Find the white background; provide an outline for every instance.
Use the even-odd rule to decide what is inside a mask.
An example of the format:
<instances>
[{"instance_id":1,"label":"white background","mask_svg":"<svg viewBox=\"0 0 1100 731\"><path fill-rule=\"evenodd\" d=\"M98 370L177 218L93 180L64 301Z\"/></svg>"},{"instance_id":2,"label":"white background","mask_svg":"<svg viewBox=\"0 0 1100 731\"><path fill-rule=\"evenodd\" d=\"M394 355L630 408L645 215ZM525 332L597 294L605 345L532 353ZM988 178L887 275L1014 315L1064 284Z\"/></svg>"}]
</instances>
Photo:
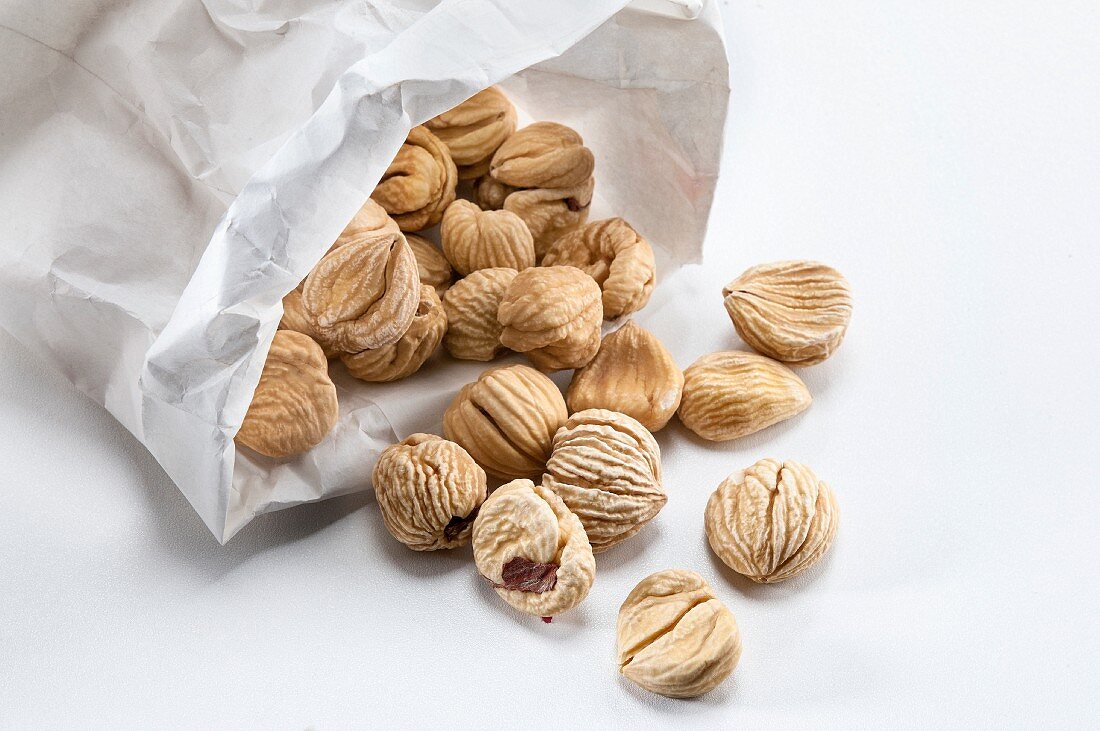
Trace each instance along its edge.
<instances>
[{"instance_id":1,"label":"white background","mask_svg":"<svg viewBox=\"0 0 1100 731\"><path fill-rule=\"evenodd\" d=\"M734 89L726 157L703 265L666 280L643 318L684 365L705 352L739 345L721 305L720 286L754 263L784 258L820 258L847 273L856 297L848 339L832 360L801 372L816 399L804 416L732 444L706 445L675 424L660 433L669 504L637 538L599 557L597 583L583 606L548 625L513 612L476 576L467 551L414 555L386 534L369 493L262 517L225 547L219 547L153 459L115 421L0 333L0 726L339 727L361 725L517 726L583 722L596 728L679 723L707 726L1096 726L1100 721L1097 687L1097 557L1100 259L1100 7L1094 1L761 1L724 4ZM825 561L802 578L760 588L740 579L711 556L701 529L705 499L725 475L764 456L800 459L836 489L843 513L838 541ZM669 701L640 690L616 676L613 626L619 602L640 578L669 566L692 568L705 575L738 617L746 650L732 680L695 702Z\"/></svg>"}]
</instances>

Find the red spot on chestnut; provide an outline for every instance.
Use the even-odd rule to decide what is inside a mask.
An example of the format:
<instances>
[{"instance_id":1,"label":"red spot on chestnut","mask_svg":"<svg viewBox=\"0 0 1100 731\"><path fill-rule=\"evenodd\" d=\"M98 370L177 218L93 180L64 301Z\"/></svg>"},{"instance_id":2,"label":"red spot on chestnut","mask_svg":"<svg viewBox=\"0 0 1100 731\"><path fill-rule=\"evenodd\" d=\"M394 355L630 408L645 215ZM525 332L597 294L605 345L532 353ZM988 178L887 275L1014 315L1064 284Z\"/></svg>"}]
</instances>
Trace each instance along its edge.
<instances>
[{"instance_id":1,"label":"red spot on chestnut","mask_svg":"<svg viewBox=\"0 0 1100 731\"><path fill-rule=\"evenodd\" d=\"M494 587L533 593L541 593L552 590L556 584L556 575L559 565L552 563L538 563L522 557L513 557L502 567L502 580L499 584L494 582Z\"/></svg>"}]
</instances>

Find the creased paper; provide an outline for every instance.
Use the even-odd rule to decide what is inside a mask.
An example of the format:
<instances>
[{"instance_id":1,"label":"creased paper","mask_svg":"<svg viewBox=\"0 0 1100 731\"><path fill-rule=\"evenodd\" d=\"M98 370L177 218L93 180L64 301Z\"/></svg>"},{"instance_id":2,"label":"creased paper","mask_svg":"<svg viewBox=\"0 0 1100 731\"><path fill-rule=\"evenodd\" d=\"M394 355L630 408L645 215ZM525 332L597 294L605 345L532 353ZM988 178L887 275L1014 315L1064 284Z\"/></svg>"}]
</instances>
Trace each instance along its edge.
<instances>
[{"instance_id":1,"label":"creased paper","mask_svg":"<svg viewBox=\"0 0 1100 731\"><path fill-rule=\"evenodd\" d=\"M624 0L447 0L438 3L286 0L13 0L0 7L0 316L0 324L114 415L150 450L223 543L258 513L368 488L370 469L381 448L414 430L437 429L449 397L486 366L436 357L409 380L392 384L362 384L334 365L340 401L340 423L321 445L301 457L277 461L234 449L233 437L243 418L281 313L281 298L303 278L370 193L410 129L493 83L501 82L526 118L558 120L579 130L597 156L595 217L622 214L657 246L661 272L698 258L715 185L728 97L727 63L714 2L651 0L627 6Z\"/></svg>"}]
</instances>

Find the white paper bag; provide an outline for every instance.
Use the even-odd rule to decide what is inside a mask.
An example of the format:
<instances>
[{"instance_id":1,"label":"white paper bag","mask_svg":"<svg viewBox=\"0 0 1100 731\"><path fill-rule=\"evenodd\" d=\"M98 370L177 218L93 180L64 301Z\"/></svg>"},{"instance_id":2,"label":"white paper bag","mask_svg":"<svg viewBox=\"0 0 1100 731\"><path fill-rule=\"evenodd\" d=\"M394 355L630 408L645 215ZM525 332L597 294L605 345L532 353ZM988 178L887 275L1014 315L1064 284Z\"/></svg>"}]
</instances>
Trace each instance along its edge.
<instances>
[{"instance_id":1,"label":"white paper bag","mask_svg":"<svg viewBox=\"0 0 1100 731\"><path fill-rule=\"evenodd\" d=\"M340 404L340 423L321 445L296 459L272 460L234 449L233 436L243 419L281 313L281 298L304 277L368 196L411 128L499 81L527 118L557 120L578 129L597 158L594 218L621 214L656 245L661 273L699 256L718 170L728 95L728 69L715 2L693 0L554 0L381 0L6 0L0 14L0 324L104 406L150 450L221 542L227 540L258 513L367 488L377 452L412 430L436 430L451 395L485 367L438 357L410 379L395 384L365 385L334 366Z\"/></svg>"}]
</instances>

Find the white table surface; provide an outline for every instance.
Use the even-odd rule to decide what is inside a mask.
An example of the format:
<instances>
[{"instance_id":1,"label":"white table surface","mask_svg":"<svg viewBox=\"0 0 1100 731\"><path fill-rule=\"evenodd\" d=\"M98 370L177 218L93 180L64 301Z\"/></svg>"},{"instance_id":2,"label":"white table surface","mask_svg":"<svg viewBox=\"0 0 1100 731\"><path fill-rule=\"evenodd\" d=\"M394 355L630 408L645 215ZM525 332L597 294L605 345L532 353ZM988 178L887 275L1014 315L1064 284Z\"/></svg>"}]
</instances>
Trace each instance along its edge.
<instances>
[{"instance_id":1,"label":"white table surface","mask_svg":"<svg viewBox=\"0 0 1100 731\"><path fill-rule=\"evenodd\" d=\"M760 0L725 4L734 87L727 153L703 267L690 267L667 281L646 320L683 362L738 343L720 303L719 287L749 265L779 258L819 258L847 273L857 301L848 337L834 359L802 372L816 400L802 417L730 445L708 446L675 424L660 434L669 504L640 536L599 558L596 586L582 607L548 625L510 611L475 574L467 550L425 556L408 552L385 533L372 497L364 494L266 516L221 548L152 458L110 417L0 332L0 727L106 726L331 728L371 724L457 728L583 723L596 728L682 723L714 728L966 725L973 728L1100 725L1097 669L1098 359L1100 255L1100 6L1093 2L807 2ZM804 576L779 586L755 587L724 568L705 547L701 510L722 477L766 455L802 459L836 488L843 513L839 537L826 561ZM643 692L616 676L613 624L620 600L646 574L667 567L690 567L704 574L738 617L746 649L732 680L698 701L671 701Z\"/></svg>"}]
</instances>

